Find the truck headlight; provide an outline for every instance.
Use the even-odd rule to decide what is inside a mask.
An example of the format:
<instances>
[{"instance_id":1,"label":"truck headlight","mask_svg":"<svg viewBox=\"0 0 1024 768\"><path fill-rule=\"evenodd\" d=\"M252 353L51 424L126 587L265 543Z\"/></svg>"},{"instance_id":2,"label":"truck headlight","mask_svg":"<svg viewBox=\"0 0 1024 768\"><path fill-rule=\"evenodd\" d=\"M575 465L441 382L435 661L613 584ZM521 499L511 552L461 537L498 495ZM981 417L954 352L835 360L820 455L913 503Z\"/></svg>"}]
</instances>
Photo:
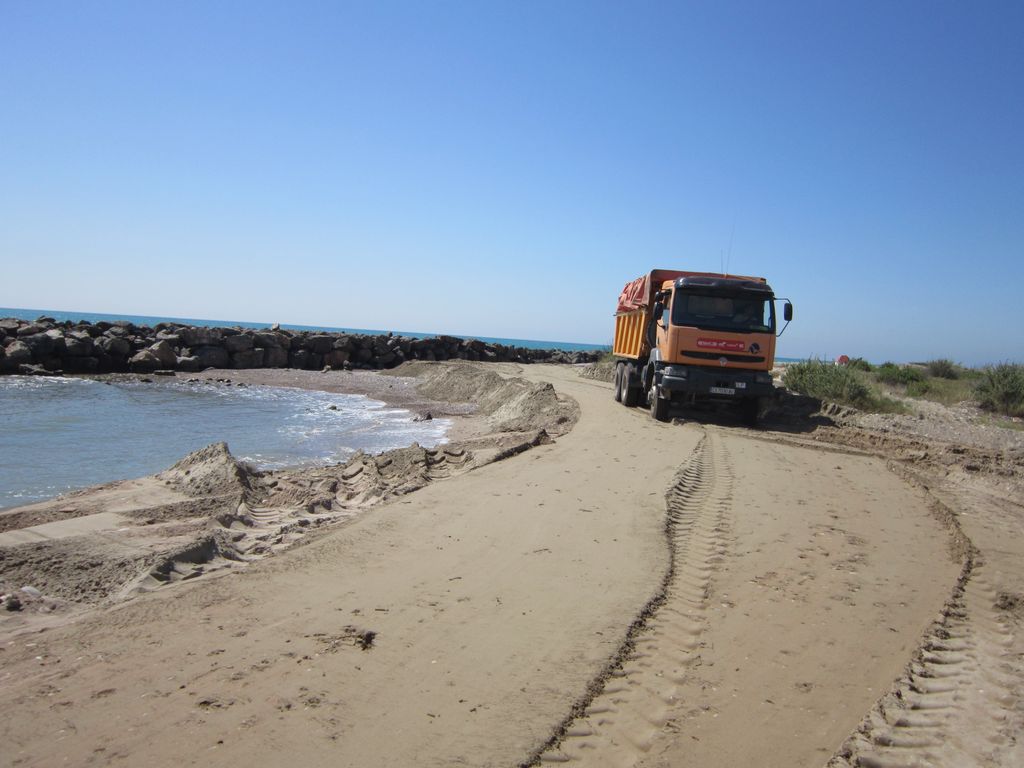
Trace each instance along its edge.
<instances>
[{"instance_id":1,"label":"truck headlight","mask_svg":"<svg viewBox=\"0 0 1024 768\"><path fill-rule=\"evenodd\" d=\"M756 375L756 382L760 384L772 384L773 380L772 376L770 372L758 372Z\"/></svg>"}]
</instances>

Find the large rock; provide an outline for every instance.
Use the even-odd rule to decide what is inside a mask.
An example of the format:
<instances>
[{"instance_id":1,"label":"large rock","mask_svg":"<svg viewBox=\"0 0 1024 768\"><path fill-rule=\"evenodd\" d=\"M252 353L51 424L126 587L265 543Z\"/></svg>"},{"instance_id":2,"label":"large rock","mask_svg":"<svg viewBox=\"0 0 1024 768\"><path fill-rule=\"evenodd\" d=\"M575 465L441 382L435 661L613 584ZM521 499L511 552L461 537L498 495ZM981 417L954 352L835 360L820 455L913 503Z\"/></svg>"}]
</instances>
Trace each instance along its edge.
<instances>
[{"instance_id":1,"label":"large rock","mask_svg":"<svg viewBox=\"0 0 1024 768\"><path fill-rule=\"evenodd\" d=\"M53 353L56 345L54 338L45 332L27 335L19 335L19 340L27 346L31 351L32 357L39 362Z\"/></svg>"},{"instance_id":2,"label":"large rock","mask_svg":"<svg viewBox=\"0 0 1024 768\"><path fill-rule=\"evenodd\" d=\"M94 342L91 336L87 333L83 331L74 331L65 337L65 346L67 355L73 357L84 357L92 355L94 347Z\"/></svg>"},{"instance_id":3,"label":"large rock","mask_svg":"<svg viewBox=\"0 0 1024 768\"><path fill-rule=\"evenodd\" d=\"M66 341L63 331L58 329L50 329L44 333L52 340L53 344L51 354L53 355L62 356L66 351Z\"/></svg>"},{"instance_id":4,"label":"large rock","mask_svg":"<svg viewBox=\"0 0 1024 768\"><path fill-rule=\"evenodd\" d=\"M305 349L300 349L291 352L289 356L289 361L290 367L308 370L318 369L322 367L322 356Z\"/></svg>"},{"instance_id":5,"label":"large rock","mask_svg":"<svg viewBox=\"0 0 1024 768\"><path fill-rule=\"evenodd\" d=\"M261 368L264 362L264 350L260 348L238 351L231 355L231 368L238 369Z\"/></svg>"},{"instance_id":6,"label":"large rock","mask_svg":"<svg viewBox=\"0 0 1024 768\"><path fill-rule=\"evenodd\" d=\"M127 340L118 336L102 335L95 340L96 346L112 358L126 358L131 351L131 345Z\"/></svg>"},{"instance_id":7,"label":"large rock","mask_svg":"<svg viewBox=\"0 0 1024 768\"><path fill-rule=\"evenodd\" d=\"M95 356L98 362L97 372L103 373L124 371L126 368L126 362L124 358L116 358L112 357L102 350L97 347L95 350Z\"/></svg>"},{"instance_id":8,"label":"large rock","mask_svg":"<svg viewBox=\"0 0 1024 768\"><path fill-rule=\"evenodd\" d=\"M282 368L287 367L289 360L289 354L287 349L279 347L267 347L264 351L264 366L272 368Z\"/></svg>"},{"instance_id":9,"label":"large rock","mask_svg":"<svg viewBox=\"0 0 1024 768\"><path fill-rule=\"evenodd\" d=\"M334 349L335 337L326 335L316 335L308 338L306 344L307 348L318 355L322 355Z\"/></svg>"},{"instance_id":10,"label":"large rock","mask_svg":"<svg viewBox=\"0 0 1024 768\"><path fill-rule=\"evenodd\" d=\"M219 344L222 338L222 334L221 330L217 328L199 327L192 327L190 326L181 328L179 334L184 344L190 347L203 346L211 346Z\"/></svg>"},{"instance_id":11,"label":"large rock","mask_svg":"<svg viewBox=\"0 0 1024 768\"><path fill-rule=\"evenodd\" d=\"M261 331L253 333L254 345L265 348L282 348L286 350L290 347L290 337L282 333L273 331Z\"/></svg>"},{"instance_id":12,"label":"large rock","mask_svg":"<svg viewBox=\"0 0 1024 768\"><path fill-rule=\"evenodd\" d=\"M171 344L166 340L161 340L148 348L158 360L161 368L170 369L174 368L177 360L177 356Z\"/></svg>"},{"instance_id":13,"label":"large rock","mask_svg":"<svg viewBox=\"0 0 1024 768\"><path fill-rule=\"evenodd\" d=\"M135 373L151 373L163 367L159 359L152 349L145 349L131 356L129 363L129 369Z\"/></svg>"},{"instance_id":14,"label":"large rock","mask_svg":"<svg viewBox=\"0 0 1024 768\"><path fill-rule=\"evenodd\" d=\"M228 353L232 355L242 352L246 352L252 350L254 346L254 341L253 336L243 333L226 337L224 341L224 346Z\"/></svg>"},{"instance_id":15,"label":"large rock","mask_svg":"<svg viewBox=\"0 0 1024 768\"><path fill-rule=\"evenodd\" d=\"M17 340L8 343L4 351L6 355L0 360L0 364L5 371L17 371L20 365L28 364L32 364L32 353L29 347L22 340Z\"/></svg>"},{"instance_id":16,"label":"large rock","mask_svg":"<svg viewBox=\"0 0 1024 768\"><path fill-rule=\"evenodd\" d=\"M227 368L230 363L230 358L228 353L222 346L208 345L202 345L194 348L194 355L198 360L201 366L200 370L208 367L221 368Z\"/></svg>"}]
</instances>

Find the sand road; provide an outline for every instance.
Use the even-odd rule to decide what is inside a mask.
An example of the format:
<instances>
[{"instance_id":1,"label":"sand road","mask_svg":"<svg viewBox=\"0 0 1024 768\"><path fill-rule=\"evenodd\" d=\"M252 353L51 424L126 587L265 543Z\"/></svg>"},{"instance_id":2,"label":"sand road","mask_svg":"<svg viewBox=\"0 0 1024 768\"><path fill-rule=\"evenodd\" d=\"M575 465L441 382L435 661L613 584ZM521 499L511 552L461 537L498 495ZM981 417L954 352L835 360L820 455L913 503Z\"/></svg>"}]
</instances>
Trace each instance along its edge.
<instances>
[{"instance_id":1,"label":"sand road","mask_svg":"<svg viewBox=\"0 0 1024 768\"><path fill-rule=\"evenodd\" d=\"M599 765L822 766L900 674L961 572L925 495L867 456L767 442L738 427L662 424L613 402L610 386L578 378L570 368L531 365L519 374L552 382L582 407L577 427L554 443L434 485L364 515L305 545L237 571L155 592L65 627L9 639L0 656L0 765L515 766L534 759Z\"/></svg>"}]
</instances>

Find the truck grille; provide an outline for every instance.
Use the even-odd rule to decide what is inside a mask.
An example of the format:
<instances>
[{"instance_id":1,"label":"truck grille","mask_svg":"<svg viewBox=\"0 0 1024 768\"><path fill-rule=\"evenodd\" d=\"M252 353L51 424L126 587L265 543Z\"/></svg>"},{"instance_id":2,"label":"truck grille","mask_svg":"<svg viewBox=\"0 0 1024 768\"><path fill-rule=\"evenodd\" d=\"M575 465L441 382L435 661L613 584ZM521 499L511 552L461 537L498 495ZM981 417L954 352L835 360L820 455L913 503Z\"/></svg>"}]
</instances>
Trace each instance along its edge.
<instances>
[{"instance_id":1,"label":"truck grille","mask_svg":"<svg viewBox=\"0 0 1024 768\"><path fill-rule=\"evenodd\" d=\"M747 363L761 363L765 361L765 356L759 356L721 353L703 352L685 350L680 353L685 357L687 357L704 360L718 360L724 357L728 362Z\"/></svg>"}]
</instances>

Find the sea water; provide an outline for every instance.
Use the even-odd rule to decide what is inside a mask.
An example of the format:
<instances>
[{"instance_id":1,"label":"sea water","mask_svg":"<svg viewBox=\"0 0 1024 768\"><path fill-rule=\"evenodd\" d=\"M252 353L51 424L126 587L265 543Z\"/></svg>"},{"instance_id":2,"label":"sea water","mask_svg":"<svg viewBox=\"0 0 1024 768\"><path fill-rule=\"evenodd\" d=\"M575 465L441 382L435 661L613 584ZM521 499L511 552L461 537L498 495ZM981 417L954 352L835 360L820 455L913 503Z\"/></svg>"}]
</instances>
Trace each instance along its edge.
<instances>
[{"instance_id":1,"label":"sea water","mask_svg":"<svg viewBox=\"0 0 1024 768\"><path fill-rule=\"evenodd\" d=\"M416 443L429 448L445 442L450 420L416 421L413 413L362 396L265 386L236 386L168 380L110 382L73 378L0 376L0 509L46 499L76 488L155 473L165 469L189 453L214 442L225 441L235 457L263 469L342 462L358 450L375 453Z\"/></svg>"}]
</instances>

